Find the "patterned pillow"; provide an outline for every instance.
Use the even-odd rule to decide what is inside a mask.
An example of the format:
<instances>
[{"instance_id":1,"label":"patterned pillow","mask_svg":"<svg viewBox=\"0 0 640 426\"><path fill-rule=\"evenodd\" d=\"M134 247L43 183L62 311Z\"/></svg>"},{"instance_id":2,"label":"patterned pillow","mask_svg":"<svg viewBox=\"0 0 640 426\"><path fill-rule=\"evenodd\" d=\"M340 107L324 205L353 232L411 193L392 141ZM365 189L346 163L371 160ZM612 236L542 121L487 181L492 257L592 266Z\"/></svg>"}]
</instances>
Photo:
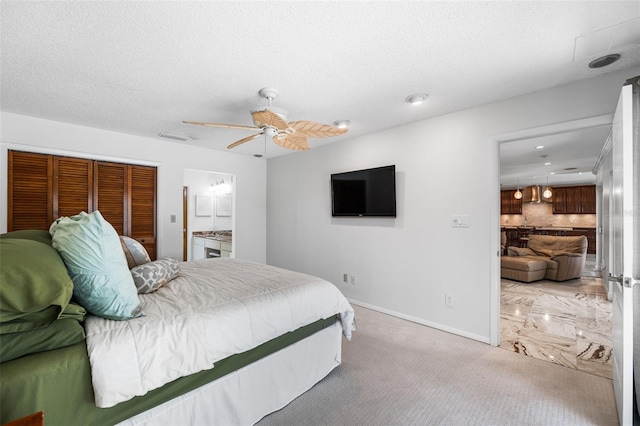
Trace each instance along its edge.
<instances>
[{"instance_id":1,"label":"patterned pillow","mask_svg":"<svg viewBox=\"0 0 640 426\"><path fill-rule=\"evenodd\" d=\"M125 236L120 236L120 241L127 260L127 262L129 269L151 262L151 259L143 245L135 239Z\"/></svg>"},{"instance_id":2,"label":"patterned pillow","mask_svg":"<svg viewBox=\"0 0 640 426\"><path fill-rule=\"evenodd\" d=\"M160 288L176 277L180 271L180 266L177 260L172 258L167 257L155 261L149 262L139 266L134 267L131 272L135 284L139 293L150 293Z\"/></svg>"}]
</instances>

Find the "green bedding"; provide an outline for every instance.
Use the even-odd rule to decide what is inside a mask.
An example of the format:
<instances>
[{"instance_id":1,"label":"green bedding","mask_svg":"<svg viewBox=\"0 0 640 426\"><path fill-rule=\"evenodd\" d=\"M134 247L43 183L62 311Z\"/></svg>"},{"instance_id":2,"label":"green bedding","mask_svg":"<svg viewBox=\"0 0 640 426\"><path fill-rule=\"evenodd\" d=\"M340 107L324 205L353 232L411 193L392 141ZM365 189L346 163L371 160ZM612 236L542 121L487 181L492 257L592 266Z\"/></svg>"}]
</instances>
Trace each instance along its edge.
<instances>
[{"instance_id":1,"label":"green bedding","mask_svg":"<svg viewBox=\"0 0 640 426\"><path fill-rule=\"evenodd\" d=\"M49 326L19 333L13 333L0 335L0 362L6 362L26 355L58 349L84 341L85 337L84 327L75 319L71 318L63 318L55 321Z\"/></svg>"},{"instance_id":2,"label":"green bedding","mask_svg":"<svg viewBox=\"0 0 640 426\"><path fill-rule=\"evenodd\" d=\"M141 397L137 397L107 409L97 408L94 403L89 360L84 342L53 351L43 352L27 356L0 364L0 423L5 423L43 409L46 426L89 425L111 425L117 423L212 381L279 350L335 323L336 316L325 320L320 320L274 339L244 353L231 356L215 364L215 368L178 379Z\"/></svg>"},{"instance_id":3,"label":"green bedding","mask_svg":"<svg viewBox=\"0 0 640 426\"><path fill-rule=\"evenodd\" d=\"M44 243L26 239L8 238L1 238L0 243L0 257L2 261L0 272L0 334L27 331L46 326L56 320L67 306L71 298L73 290L73 283L60 256L55 249Z\"/></svg>"}]
</instances>

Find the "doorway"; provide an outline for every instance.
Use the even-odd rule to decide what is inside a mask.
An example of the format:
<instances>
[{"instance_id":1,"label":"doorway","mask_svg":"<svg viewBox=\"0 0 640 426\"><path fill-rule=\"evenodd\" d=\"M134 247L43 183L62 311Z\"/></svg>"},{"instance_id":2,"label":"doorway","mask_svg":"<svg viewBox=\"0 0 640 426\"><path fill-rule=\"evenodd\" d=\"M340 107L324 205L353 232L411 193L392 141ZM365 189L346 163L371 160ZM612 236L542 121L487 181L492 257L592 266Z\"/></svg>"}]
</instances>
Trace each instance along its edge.
<instances>
[{"instance_id":1,"label":"doorway","mask_svg":"<svg viewBox=\"0 0 640 426\"><path fill-rule=\"evenodd\" d=\"M493 294L497 299L493 305L497 308L493 310L496 340L500 346L530 356L605 377L611 378L611 309L599 274L601 253L599 240L595 256L589 256L589 262L596 273L584 274L593 276L561 283L542 281L526 284L500 279L500 261L497 262ZM494 136L500 169L498 175L500 189L514 189L532 185L568 186L585 184L596 185L596 178L591 171L597 160L611 127L612 115L605 115ZM538 205L529 215L507 215L498 220L497 237L506 219L512 227L521 227L526 219L529 226L559 226L562 220L572 220L571 226L580 225L598 228L600 204L596 214L587 224L578 222L584 218L558 215L545 217L552 214L551 207ZM572 141L584 141L587 136L592 138L591 157L582 161L590 167L585 170L568 170L571 166L563 164L562 153L585 153L590 150L571 147ZM535 223L541 219L547 223ZM584 313L594 314L593 318Z\"/></svg>"},{"instance_id":2,"label":"doorway","mask_svg":"<svg viewBox=\"0 0 640 426\"><path fill-rule=\"evenodd\" d=\"M194 242L200 242L200 240L194 240L194 233L199 236L206 237L213 245L217 241L224 241L224 248L217 248L234 258L235 242L233 237L235 229L235 180L233 174L185 169L183 175L183 213L184 217L183 242L183 250L186 254L187 261L205 256L194 256ZM198 253L205 252L204 247Z\"/></svg>"}]
</instances>

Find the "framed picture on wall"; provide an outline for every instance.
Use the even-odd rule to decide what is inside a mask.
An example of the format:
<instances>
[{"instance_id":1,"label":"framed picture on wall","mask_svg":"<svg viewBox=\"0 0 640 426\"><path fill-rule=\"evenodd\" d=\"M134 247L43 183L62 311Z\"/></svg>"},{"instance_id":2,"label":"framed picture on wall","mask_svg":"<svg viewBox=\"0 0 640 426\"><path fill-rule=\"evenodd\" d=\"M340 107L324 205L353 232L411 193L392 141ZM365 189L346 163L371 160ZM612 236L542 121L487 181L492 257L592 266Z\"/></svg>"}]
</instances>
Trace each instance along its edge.
<instances>
[{"instance_id":1,"label":"framed picture on wall","mask_svg":"<svg viewBox=\"0 0 640 426\"><path fill-rule=\"evenodd\" d=\"M226 195L224 196L216 196L216 216L221 217L226 217L231 216L231 211L232 207L231 200L231 195Z\"/></svg>"},{"instance_id":2,"label":"framed picture on wall","mask_svg":"<svg viewBox=\"0 0 640 426\"><path fill-rule=\"evenodd\" d=\"M196 194L196 202L195 215L204 217L208 216L212 216L213 203L212 202L212 195L208 194Z\"/></svg>"}]
</instances>

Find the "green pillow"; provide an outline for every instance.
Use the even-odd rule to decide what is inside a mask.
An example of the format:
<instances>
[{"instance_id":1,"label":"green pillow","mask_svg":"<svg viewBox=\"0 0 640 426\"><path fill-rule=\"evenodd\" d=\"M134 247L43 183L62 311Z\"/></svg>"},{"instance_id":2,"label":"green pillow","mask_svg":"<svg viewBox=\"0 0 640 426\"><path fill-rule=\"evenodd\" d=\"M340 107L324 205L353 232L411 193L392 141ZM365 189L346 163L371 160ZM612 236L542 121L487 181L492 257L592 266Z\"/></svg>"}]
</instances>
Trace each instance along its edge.
<instances>
[{"instance_id":1,"label":"green pillow","mask_svg":"<svg viewBox=\"0 0 640 426\"><path fill-rule=\"evenodd\" d=\"M84 212L72 217L63 217L56 220L50 228L53 246L61 255L74 285L73 294L76 300L89 312L97 316L117 320L126 320L142 315L136 287L133 281L117 232L103 217L98 210L88 214Z\"/></svg>"},{"instance_id":2,"label":"green pillow","mask_svg":"<svg viewBox=\"0 0 640 426\"><path fill-rule=\"evenodd\" d=\"M59 254L51 246L32 240L8 238L1 238L0 243L0 257L2 264L0 271L0 333L24 331L48 325L56 319L67 306L71 298L73 289L73 283ZM34 319L27 319L30 315Z\"/></svg>"},{"instance_id":3,"label":"green pillow","mask_svg":"<svg viewBox=\"0 0 640 426\"><path fill-rule=\"evenodd\" d=\"M0 239L8 238L19 239L23 239L36 241L44 243L51 246L51 236L48 231L40 230L20 230L2 234L0 234Z\"/></svg>"},{"instance_id":4,"label":"green pillow","mask_svg":"<svg viewBox=\"0 0 640 426\"><path fill-rule=\"evenodd\" d=\"M0 362L4 362L30 354L52 350L72 345L85 339L84 329L76 319L58 319L48 326L34 330L18 333L6 334L0 336Z\"/></svg>"}]
</instances>

